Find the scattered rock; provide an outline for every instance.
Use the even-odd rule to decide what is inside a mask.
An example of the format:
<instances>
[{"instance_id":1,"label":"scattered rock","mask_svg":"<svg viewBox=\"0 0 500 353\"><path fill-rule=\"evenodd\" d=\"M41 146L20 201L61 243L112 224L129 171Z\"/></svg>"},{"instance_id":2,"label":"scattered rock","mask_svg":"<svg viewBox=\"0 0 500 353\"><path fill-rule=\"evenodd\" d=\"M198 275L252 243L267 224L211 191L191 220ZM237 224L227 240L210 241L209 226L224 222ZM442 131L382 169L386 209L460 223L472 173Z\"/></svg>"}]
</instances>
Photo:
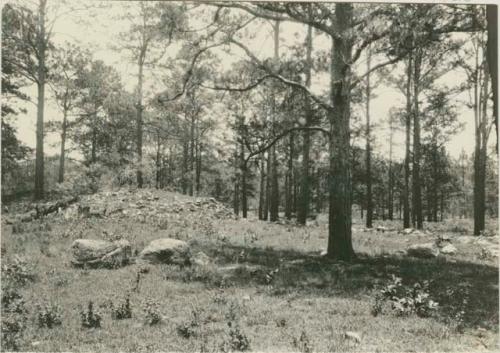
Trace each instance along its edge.
<instances>
[{"instance_id":1,"label":"scattered rock","mask_svg":"<svg viewBox=\"0 0 500 353\"><path fill-rule=\"evenodd\" d=\"M161 263L181 265L186 265L190 264L190 246L185 242L177 239L167 238L155 239L139 254L139 258L144 261L152 263Z\"/></svg>"},{"instance_id":2,"label":"scattered rock","mask_svg":"<svg viewBox=\"0 0 500 353\"><path fill-rule=\"evenodd\" d=\"M474 237L470 236L458 236L454 239L459 243L464 244L469 244L473 242L474 241Z\"/></svg>"},{"instance_id":3,"label":"scattered rock","mask_svg":"<svg viewBox=\"0 0 500 353\"><path fill-rule=\"evenodd\" d=\"M73 254L72 264L76 266L82 266L87 265L93 267L114 267L119 265L123 265L129 262L131 257L131 247L129 242L125 240L110 242L102 240L86 239L76 239L71 246L72 256Z\"/></svg>"},{"instance_id":4,"label":"scattered rock","mask_svg":"<svg viewBox=\"0 0 500 353\"><path fill-rule=\"evenodd\" d=\"M440 252L443 254L449 255L453 255L457 252L457 248L453 245L452 244L448 244L446 245L440 249Z\"/></svg>"},{"instance_id":5,"label":"scattered rock","mask_svg":"<svg viewBox=\"0 0 500 353\"><path fill-rule=\"evenodd\" d=\"M433 258L438 256L439 254L439 249L432 243L425 243L421 244L416 244L409 247L407 251L407 255L410 256L420 258Z\"/></svg>"},{"instance_id":6,"label":"scattered rock","mask_svg":"<svg viewBox=\"0 0 500 353\"><path fill-rule=\"evenodd\" d=\"M359 333L351 331L348 331L344 333L344 337L346 340L350 340L356 342L356 343L360 343L361 341L361 336Z\"/></svg>"},{"instance_id":7,"label":"scattered rock","mask_svg":"<svg viewBox=\"0 0 500 353\"><path fill-rule=\"evenodd\" d=\"M406 235L410 234L415 230L412 228L406 228L402 230L402 233Z\"/></svg>"}]
</instances>

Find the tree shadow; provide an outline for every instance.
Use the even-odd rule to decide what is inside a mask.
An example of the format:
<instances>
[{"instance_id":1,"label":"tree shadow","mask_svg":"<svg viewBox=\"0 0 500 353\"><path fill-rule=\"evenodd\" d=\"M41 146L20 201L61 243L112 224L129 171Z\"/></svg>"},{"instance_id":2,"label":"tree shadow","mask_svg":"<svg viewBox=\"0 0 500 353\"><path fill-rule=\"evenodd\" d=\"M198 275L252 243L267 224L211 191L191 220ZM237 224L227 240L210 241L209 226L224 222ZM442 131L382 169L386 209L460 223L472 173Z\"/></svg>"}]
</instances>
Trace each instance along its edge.
<instances>
[{"instance_id":1,"label":"tree shadow","mask_svg":"<svg viewBox=\"0 0 500 353\"><path fill-rule=\"evenodd\" d=\"M272 295L283 296L317 296L355 298L370 296L375 300L375 293L391 279L393 275L401 278L403 284L410 286L417 282L430 281L429 290L431 298L439 303L439 317L445 321L454 320L461 314L464 327L479 326L496 330L498 325L499 298L498 287L498 267L491 265L474 263L465 261L455 261L442 257L430 259L421 259L398 255L388 255L374 256L359 254L357 259L350 263L332 261L315 253L309 253L291 250L242 246L230 244L204 244L203 251L216 260L219 270L229 269L224 277L234 286L246 287L253 286L264 286Z\"/></svg>"}]
</instances>

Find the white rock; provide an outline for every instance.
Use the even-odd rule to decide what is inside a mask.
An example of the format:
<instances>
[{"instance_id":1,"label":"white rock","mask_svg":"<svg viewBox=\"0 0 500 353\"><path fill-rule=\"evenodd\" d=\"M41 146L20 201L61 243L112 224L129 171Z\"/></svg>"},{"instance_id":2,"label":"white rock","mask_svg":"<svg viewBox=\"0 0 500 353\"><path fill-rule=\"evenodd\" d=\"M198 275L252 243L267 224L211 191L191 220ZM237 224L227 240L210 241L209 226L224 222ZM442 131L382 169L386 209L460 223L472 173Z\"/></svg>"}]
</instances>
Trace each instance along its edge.
<instances>
[{"instance_id":1,"label":"white rock","mask_svg":"<svg viewBox=\"0 0 500 353\"><path fill-rule=\"evenodd\" d=\"M441 248L440 251L442 254L451 255L455 254L457 252L457 248L453 245L452 244L448 244Z\"/></svg>"},{"instance_id":2,"label":"white rock","mask_svg":"<svg viewBox=\"0 0 500 353\"><path fill-rule=\"evenodd\" d=\"M177 239L167 238L155 239L144 249L143 249L139 255L139 259L152 263L164 263L171 264L186 265L190 263L190 246L185 242Z\"/></svg>"},{"instance_id":3,"label":"white rock","mask_svg":"<svg viewBox=\"0 0 500 353\"><path fill-rule=\"evenodd\" d=\"M361 341L361 336L359 333L351 331L348 331L344 333L344 338L350 340L354 341L358 343L362 342Z\"/></svg>"},{"instance_id":4,"label":"white rock","mask_svg":"<svg viewBox=\"0 0 500 353\"><path fill-rule=\"evenodd\" d=\"M419 258L431 258L435 257L439 255L439 249L436 247L434 243L425 243L421 244L417 244L413 245L408 248L407 253L410 257L411 256Z\"/></svg>"}]
</instances>

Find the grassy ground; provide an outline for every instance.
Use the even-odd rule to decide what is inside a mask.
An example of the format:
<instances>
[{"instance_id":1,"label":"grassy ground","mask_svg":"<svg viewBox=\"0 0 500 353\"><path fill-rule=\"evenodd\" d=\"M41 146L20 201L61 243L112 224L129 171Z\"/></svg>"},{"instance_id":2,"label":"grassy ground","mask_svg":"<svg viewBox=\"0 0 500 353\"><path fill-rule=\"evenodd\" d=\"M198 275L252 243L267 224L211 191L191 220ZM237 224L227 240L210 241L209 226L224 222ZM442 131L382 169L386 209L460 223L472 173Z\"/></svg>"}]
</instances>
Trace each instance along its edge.
<instances>
[{"instance_id":1,"label":"grassy ground","mask_svg":"<svg viewBox=\"0 0 500 353\"><path fill-rule=\"evenodd\" d=\"M19 350L40 351L212 351L244 349L255 351L369 351L373 352L446 351L498 351L498 262L496 257L488 255L477 242L458 243L459 232L469 233L470 221L450 221L437 225L426 225L430 232L419 235L406 235L393 231L387 232L365 231L361 223L354 224L354 247L360 257L353 263L331 262L318 255L327 245L327 226L323 215L316 224L305 227L267 223L254 220L216 220L195 212L165 215L161 222L155 217L86 218L56 216L16 226L2 224L2 265L10 265L18 256L26 261L25 272L32 272L36 278L16 287L26 303L26 328L18 338ZM70 266L69 246L75 238L96 238L123 237L139 251L151 240L162 237L174 237L189 241L194 252L202 251L213 259L213 264L197 268L134 264L118 269L75 269ZM440 305L428 318L413 314L400 316L387 305L374 317L373 310L377 293L391 282L392 274L400 278L405 287L429 280L429 296ZM424 260L398 254L411 244L431 242L443 234L449 234L458 250L457 255ZM62 324L51 329L37 327L37 316L40 311L36 304L55 303L61 308ZM99 330L82 328L79 310L89 302L93 302L102 316L102 326ZM133 318L124 320L113 320L109 303L119 304L129 294ZM147 302L154 304L162 317L161 324L149 326L144 309ZM348 331L355 332L361 339L345 337ZM401 227L400 222L384 223L386 227ZM2 280L2 291L7 290Z\"/></svg>"}]
</instances>

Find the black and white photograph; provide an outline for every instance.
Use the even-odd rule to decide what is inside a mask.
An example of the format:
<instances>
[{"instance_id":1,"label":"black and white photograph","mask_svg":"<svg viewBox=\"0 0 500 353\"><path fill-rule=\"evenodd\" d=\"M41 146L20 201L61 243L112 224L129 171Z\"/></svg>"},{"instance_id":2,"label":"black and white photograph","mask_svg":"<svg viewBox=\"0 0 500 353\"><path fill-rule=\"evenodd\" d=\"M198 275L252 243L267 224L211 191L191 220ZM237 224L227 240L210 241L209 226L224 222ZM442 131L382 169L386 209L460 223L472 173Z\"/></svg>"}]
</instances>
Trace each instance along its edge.
<instances>
[{"instance_id":1,"label":"black and white photograph","mask_svg":"<svg viewBox=\"0 0 500 353\"><path fill-rule=\"evenodd\" d=\"M499 325L498 7L494 1L396 2L3 0L1 6L1 324L0 352L352 352L500 352Z\"/></svg>"}]
</instances>

